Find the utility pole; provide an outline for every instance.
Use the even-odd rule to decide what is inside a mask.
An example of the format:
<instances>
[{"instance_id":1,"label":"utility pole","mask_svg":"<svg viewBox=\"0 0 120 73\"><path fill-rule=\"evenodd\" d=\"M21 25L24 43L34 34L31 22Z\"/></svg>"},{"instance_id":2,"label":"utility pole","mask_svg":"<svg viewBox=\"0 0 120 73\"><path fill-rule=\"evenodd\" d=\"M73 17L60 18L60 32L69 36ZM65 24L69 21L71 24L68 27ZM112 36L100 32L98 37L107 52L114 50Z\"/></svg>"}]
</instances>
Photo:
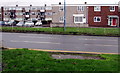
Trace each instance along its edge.
<instances>
[{"instance_id":1,"label":"utility pole","mask_svg":"<svg viewBox=\"0 0 120 73\"><path fill-rule=\"evenodd\" d=\"M120 15L120 0L118 3L118 7L119 17ZM120 16L118 22L118 27L120 27Z\"/></svg>"},{"instance_id":2,"label":"utility pole","mask_svg":"<svg viewBox=\"0 0 120 73\"><path fill-rule=\"evenodd\" d=\"M66 0L64 0L64 31L66 31Z\"/></svg>"}]
</instances>

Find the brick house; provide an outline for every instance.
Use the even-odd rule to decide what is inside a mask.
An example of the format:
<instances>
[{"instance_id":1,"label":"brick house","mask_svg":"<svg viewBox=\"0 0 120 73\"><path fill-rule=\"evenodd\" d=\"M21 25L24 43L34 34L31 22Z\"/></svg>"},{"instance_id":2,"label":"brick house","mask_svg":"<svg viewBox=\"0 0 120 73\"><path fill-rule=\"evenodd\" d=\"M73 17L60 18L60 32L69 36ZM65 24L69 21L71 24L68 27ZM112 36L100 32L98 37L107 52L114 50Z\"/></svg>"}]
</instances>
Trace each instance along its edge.
<instances>
[{"instance_id":1,"label":"brick house","mask_svg":"<svg viewBox=\"0 0 120 73\"><path fill-rule=\"evenodd\" d=\"M100 4L96 5L98 4L94 5L88 6L88 22L89 26L105 27L112 26L119 26L119 15L118 8L118 4Z\"/></svg>"}]
</instances>

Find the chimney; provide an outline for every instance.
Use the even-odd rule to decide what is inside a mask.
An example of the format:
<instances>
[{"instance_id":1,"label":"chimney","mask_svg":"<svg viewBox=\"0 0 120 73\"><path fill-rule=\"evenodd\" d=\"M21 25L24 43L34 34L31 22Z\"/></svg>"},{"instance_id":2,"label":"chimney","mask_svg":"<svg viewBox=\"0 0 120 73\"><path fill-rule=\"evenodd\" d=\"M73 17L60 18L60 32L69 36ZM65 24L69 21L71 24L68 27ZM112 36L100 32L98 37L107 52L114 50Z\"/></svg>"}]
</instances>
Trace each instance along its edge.
<instances>
[{"instance_id":1,"label":"chimney","mask_svg":"<svg viewBox=\"0 0 120 73\"><path fill-rule=\"evenodd\" d=\"M118 11L120 12L120 0L118 3L118 8L119 10Z\"/></svg>"},{"instance_id":2,"label":"chimney","mask_svg":"<svg viewBox=\"0 0 120 73\"><path fill-rule=\"evenodd\" d=\"M47 6L45 3L45 8Z\"/></svg>"},{"instance_id":3,"label":"chimney","mask_svg":"<svg viewBox=\"0 0 120 73\"><path fill-rule=\"evenodd\" d=\"M15 6L18 7L18 5Z\"/></svg>"},{"instance_id":4,"label":"chimney","mask_svg":"<svg viewBox=\"0 0 120 73\"><path fill-rule=\"evenodd\" d=\"M59 5L61 5L61 2L59 2Z\"/></svg>"},{"instance_id":5,"label":"chimney","mask_svg":"<svg viewBox=\"0 0 120 73\"><path fill-rule=\"evenodd\" d=\"M30 7L32 6L31 4Z\"/></svg>"},{"instance_id":6,"label":"chimney","mask_svg":"<svg viewBox=\"0 0 120 73\"><path fill-rule=\"evenodd\" d=\"M86 4L87 4L87 2L83 3Z\"/></svg>"}]
</instances>

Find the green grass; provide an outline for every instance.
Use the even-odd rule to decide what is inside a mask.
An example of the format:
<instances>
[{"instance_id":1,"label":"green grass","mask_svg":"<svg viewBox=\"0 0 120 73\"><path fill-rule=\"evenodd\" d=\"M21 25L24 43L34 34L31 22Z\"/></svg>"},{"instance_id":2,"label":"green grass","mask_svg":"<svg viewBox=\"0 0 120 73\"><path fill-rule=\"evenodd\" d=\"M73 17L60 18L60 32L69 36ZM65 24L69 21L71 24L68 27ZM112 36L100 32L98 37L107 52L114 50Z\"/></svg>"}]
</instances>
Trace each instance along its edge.
<instances>
[{"instance_id":1,"label":"green grass","mask_svg":"<svg viewBox=\"0 0 120 73\"><path fill-rule=\"evenodd\" d=\"M2 59L3 63L3 72L6 71L30 71L28 72L32 71L118 71L118 67L119 69L120 67L118 63L118 55L109 55L105 54L97 55L102 57L105 58L107 59L105 60L93 60L95 59L90 60L74 59L64 59L58 60L54 59L49 55L51 54L47 52L35 51L24 49L18 49L14 50L3 50L3 61ZM112 72L115 73L117 72ZM87 73L89 72L85 72ZM108 72L104 72L106 73Z\"/></svg>"},{"instance_id":2,"label":"green grass","mask_svg":"<svg viewBox=\"0 0 120 73\"><path fill-rule=\"evenodd\" d=\"M60 28L56 27L52 28L48 27L50 28L34 28L26 27L28 28L24 27L12 27L14 28L10 27L3 27L0 29L4 32L33 32L42 33L57 34L67 34L74 35L72 34L77 35L93 35L108 36L120 36L119 29L120 28L84 28L70 27L72 28L68 27L66 29L66 31L63 31L63 28L58 27Z\"/></svg>"}]
</instances>

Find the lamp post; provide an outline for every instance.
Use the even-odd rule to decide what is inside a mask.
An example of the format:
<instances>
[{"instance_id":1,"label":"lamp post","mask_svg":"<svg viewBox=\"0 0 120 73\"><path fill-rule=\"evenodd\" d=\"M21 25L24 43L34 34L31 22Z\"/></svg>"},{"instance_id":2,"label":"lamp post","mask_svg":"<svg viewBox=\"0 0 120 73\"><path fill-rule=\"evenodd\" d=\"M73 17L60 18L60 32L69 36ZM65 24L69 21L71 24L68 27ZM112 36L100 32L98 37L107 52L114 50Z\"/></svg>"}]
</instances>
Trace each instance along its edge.
<instances>
[{"instance_id":1,"label":"lamp post","mask_svg":"<svg viewBox=\"0 0 120 73\"><path fill-rule=\"evenodd\" d=\"M66 31L66 0L64 0L64 31Z\"/></svg>"},{"instance_id":2,"label":"lamp post","mask_svg":"<svg viewBox=\"0 0 120 73\"><path fill-rule=\"evenodd\" d=\"M29 17L32 22L31 14L32 10L31 9L32 5L30 5Z\"/></svg>"}]
</instances>

